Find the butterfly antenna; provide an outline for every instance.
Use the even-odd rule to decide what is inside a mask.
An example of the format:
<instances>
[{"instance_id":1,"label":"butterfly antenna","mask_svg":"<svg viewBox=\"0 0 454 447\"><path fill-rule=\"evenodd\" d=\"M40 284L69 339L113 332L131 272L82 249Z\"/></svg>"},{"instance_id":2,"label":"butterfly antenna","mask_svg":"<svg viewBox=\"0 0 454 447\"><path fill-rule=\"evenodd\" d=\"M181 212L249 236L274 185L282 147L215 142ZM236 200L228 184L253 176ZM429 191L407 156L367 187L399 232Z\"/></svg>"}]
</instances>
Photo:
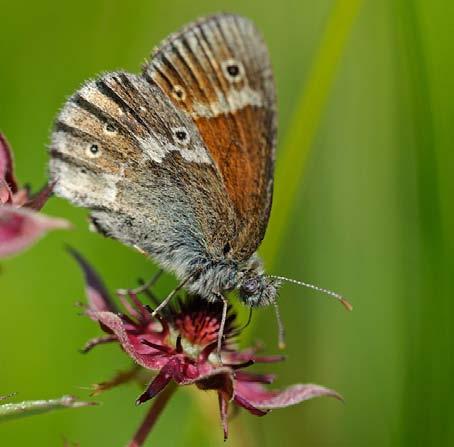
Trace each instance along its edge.
<instances>
[{"instance_id":1,"label":"butterfly antenna","mask_svg":"<svg viewBox=\"0 0 454 447\"><path fill-rule=\"evenodd\" d=\"M339 294L335 292L328 289L322 288L318 286L300 281L280 276L270 275L270 277L276 279L299 285L308 288L321 292L334 298L341 302L344 307L348 310L351 311L353 307L349 301Z\"/></svg>"},{"instance_id":2,"label":"butterfly antenna","mask_svg":"<svg viewBox=\"0 0 454 447\"><path fill-rule=\"evenodd\" d=\"M276 300L273 303L276 319L278 327L278 348L282 350L285 349L286 345L285 338L285 330L281 316L279 306Z\"/></svg>"}]
</instances>

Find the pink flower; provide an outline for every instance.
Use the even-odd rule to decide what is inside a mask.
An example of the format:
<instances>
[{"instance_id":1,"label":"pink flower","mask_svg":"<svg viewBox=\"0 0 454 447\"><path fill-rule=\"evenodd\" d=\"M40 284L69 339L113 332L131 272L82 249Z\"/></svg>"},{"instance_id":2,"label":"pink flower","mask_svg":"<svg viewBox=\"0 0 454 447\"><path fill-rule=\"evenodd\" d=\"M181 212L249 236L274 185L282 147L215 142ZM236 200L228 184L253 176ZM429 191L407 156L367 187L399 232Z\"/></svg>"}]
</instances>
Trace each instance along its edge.
<instances>
[{"instance_id":1,"label":"pink flower","mask_svg":"<svg viewBox=\"0 0 454 447\"><path fill-rule=\"evenodd\" d=\"M137 399L136 403L141 404L164 392L170 384L183 386L192 384L203 390L213 390L218 394L221 422L226 440L228 432L227 422L228 416L228 407L232 405L244 408L255 416L263 416L273 409L290 406L318 396L329 396L342 399L337 393L322 386L311 384L297 384L283 390L268 390L266 385L273 383L274 375L250 373L245 369L256 363L269 363L283 360L282 356L259 356L254 348L238 350L233 340L240 332L235 325L236 316L230 307L225 328L225 337L220 355L221 361L216 350L222 304L209 303L195 296L189 296L185 301L179 300L175 307L168 306L163 316L158 318L152 317L150 307L142 304L133 292L129 293L129 300L122 298L126 313L119 313L106 291L102 282L94 271L80 255L72 250L73 254L84 271L88 301L87 315L99 324L108 335L91 341L87 345L87 351L98 344L108 342L118 342L124 351L139 365L156 373L154 377L145 390ZM134 441L131 446L142 445Z\"/></svg>"},{"instance_id":2,"label":"pink flower","mask_svg":"<svg viewBox=\"0 0 454 447\"><path fill-rule=\"evenodd\" d=\"M37 194L32 196L27 188L19 188L14 173L12 155L9 145L4 137L0 132L0 258L19 252L27 247L49 230L69 227L69 223L62 219L51 218L37 212L42 208L51 193L52 186L48 185Z\"/></svg>"}]
</instances>

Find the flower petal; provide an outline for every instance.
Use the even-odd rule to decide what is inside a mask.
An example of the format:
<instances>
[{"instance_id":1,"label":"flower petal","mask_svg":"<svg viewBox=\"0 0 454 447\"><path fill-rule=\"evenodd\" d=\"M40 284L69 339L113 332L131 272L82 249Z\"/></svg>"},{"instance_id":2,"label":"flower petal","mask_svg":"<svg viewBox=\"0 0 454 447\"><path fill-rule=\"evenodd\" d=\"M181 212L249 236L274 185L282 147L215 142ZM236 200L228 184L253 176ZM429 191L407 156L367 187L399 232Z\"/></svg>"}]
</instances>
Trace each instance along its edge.
<instances>
[{"instance_id":1,"label":"flower petal","mask_svg":"<svg viewBox=\"0 0 454 447\"><path fill-rule=\"evenodd\" d=\"M273 383L276 377L274 374L258 374L247 372L240 371L236 371L235 376L236 380L244 382L252 382L265 384L269 384Z\"/></svg>"},{"instance_id":2,"label":"flower petal","mask_svg":"<svg viewBox=\"0 0 454 447\"><path fill-rule=\"evenodd\" d=\"M234 398L234 402L238 405L246 409L252 414L258 416L263 416L267 414L269 410L264 410L260 409L255 406L249 401L241 396L241 395L237 394Z\"/></svg>"},{"instance_id":3,"label":"flower petal","mask_svg":"<svg viewBox=\"0 0 454 447\"><path fill-rule=\"evenodd\" d=\"M132 332L128 332L126 323L117 315L111 312L99 312L87 311L88 315L92 318L100 322L102 326L112 332L117 338L125 352L137 363L145 368L152 370L159 370L169 363L171 359L173 368L172 377L179 385L187 385L195 383L201 388L206 387L210 387L210 389L221 389L231 396L233 393L233 388L230 368L219 366L215 366L208 362L198 362L188 361L184 354L177 353L166 341L162 339L162 332L153 333L148 326L149 332L140 334ZM164 348L171 347L172 351L166 352L162 349L155 349L152 343L157 343ZM229 375L229 379L226 383L225 376Z\"/></svg>"},{"instance_id":4,"label":"flower petal","mask_svg":"<svg viewBox=\"0 0 454 447\"><path fill-rule=\"evenodd\" d=\"M111 300L104 284L100 277L80 253L71 247L67 247L68 252L73 256L83 271L85 277L86 287L86 293L90 310L95 312L110 311L116 312L115 304Z\"/></svg>"},{"instance_id":5,"label":"flower petal","mask_svg":"<svg viewBox=\"0 0 454 447\"><path fill-rule=\"evenodd\" d=\"M159 370L169 361L168 357L156 350L143 344L141 338L137 336L129 335L125 328L125 324L119 316L111 312L104 311L102 312L96 312L90 311L87 312L90 317L98 321L115 335L126 353L137 363L145 368L153 370ZM144 352L144 348L148 348L148 350Z\"/></svg>"},{"instance_id":6,"label":"flower petal","mask_svg":"<svg viewBox=\"0 0 454 447\"><path fill-rule=\"evenodd\" d=\"M252 360L256 363L274 363L281 362L287 358L283 355L265 355L267 356L260 355L256 355L257 351L257 348L251 348L241 351L235 351L229 352L226 356L229 362L244 362Z\"/></svg>"},{"instance_id":7,"label":"flower petal","mask_svg":"<svg viewBox=\"0 0 454 447\"><path fill-rule=\"evenodd\" d=\"M55 183L49 183L42 188L39 192L32 197L28 199L24 205L25 207L39 211L45 204L49 198L52 194Z\"/></svg>"},{"instance_id":8,"label":"flower petal","mask_svg":"<svg viewBox=\"0 0 454 447\"><path fill-rule=\"evenodd\" d=\"M221 367L217 367L219 368L214 368L208 373L199 376L195 382L198 388L204 390L218 390L218 392L222 392L224 396L229 400L233 397L234 381L232 372L229 368Z\"/></svg>"},{"instance_id":9,"label":"flower petal","mask_svg":"<svg viewBox=\"0 0 454 447\"><path fill-rule=\"evenodd\" d=\"M136 401L137 405L141 404L153 398L167 386L172 379L174 370L180 366L174 365L174 361L170 360L160 371L148 386L144 393L142 393Z\"/></svg>"},{"instance_id":10,"label":"flower petal","mask_svg":"<svg viewBox=\"0 0 454 447\"><path fill-rule=\"evenodd\" d=\"M8 203L11 203L12 199L12 192L6 181L1 178L0 179L0 205Z\"/></svg>"},{"instance_id":11,"label":"flower petal","mask_svg":"<svg viewBox=\"0 0 454 447\"><path fill-rule=\"evenodd\" d=\"M70 224L66 220L48 217L30 210L15 207L8 205L4 205L0 207L0 258L11 255L24 249L33 243L47 232L48 230L69 228Z\"/></svg>"},{"instance_id":12,"label":"flower petal","mask_svg":"<svg viewBox=\"0 0 454 447\"><path fill-rule=\"evenodd\" d=\"M85 345L80 351L81 353L85 354L91 351L94 347L105 344L106 344L118 341L117 340L116 336L115 336L111 334L103 336L102 336L89 340Z\"/></svg>"},{"instance_id":13,"label":"flower petal","mask_svg":"<svg viewBox=\"0 0 454 447\"><path fill-rule=\"evenodd\" d=\"M260 384L249 382L243 382L237 381L235 384L235 396L247 401L249 404L258 409L266 409L281 408L297 404L304 401L317 397L324 396L329 396L341 400L343 399L339 394L332 390L315 384L299 384L291 386L282 391L274 390L270 391Z\"/></svg>"},{"instance_id":14,"label":"flower petal","mask_svg":"<svg viewBox=\"0 0 454 447\"><path fill-rule=\"evenodd\" d=\"M14 176L13 170L13 166L12 153L9 144L6 139L4 135L0 132L0 184L3 179L14 194L17 190L17 183Z\"/></svg>"},{"instance_id":15,"label":"flower petal","mask_svg":"<svg viewBox=\"0 0 454 447\"><path fill-rule=\"evenodd\" d=\"M92 388L90 395L92 397L96 396L104 392L113 388L130 382L134 380L139 380L141 370L141 366L135 365L128 370L119 371L110 379L100 383L93 384L91 388Z\"/></svg>"}]
</instances>

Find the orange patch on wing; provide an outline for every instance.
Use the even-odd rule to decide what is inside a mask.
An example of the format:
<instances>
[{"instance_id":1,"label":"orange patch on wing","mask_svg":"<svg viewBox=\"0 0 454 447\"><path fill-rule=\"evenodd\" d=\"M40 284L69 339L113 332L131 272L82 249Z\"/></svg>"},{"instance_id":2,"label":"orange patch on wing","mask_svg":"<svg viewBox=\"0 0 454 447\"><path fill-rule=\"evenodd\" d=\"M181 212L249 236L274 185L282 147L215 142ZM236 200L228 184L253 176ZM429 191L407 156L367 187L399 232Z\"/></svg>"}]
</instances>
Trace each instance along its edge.
<instances>
[{"instance_id":1,"label":"orange patch on wing","mask_svg":"<svg viewBox=\"0 0 454 447\"><path fill-rule=\"evenodd\" d=\"M220 115L212 118L198 118L195 122L204 141L222 176L230 199L233 203L238 216L242 219L257 213L262 208L267 179L266 180L267 165L271 161L267 155L270 149L267 145L264 130L260 128L264 121L261 116L265 111L259 107L248 106L233 113Z\"/></svg>"}]
</instances>

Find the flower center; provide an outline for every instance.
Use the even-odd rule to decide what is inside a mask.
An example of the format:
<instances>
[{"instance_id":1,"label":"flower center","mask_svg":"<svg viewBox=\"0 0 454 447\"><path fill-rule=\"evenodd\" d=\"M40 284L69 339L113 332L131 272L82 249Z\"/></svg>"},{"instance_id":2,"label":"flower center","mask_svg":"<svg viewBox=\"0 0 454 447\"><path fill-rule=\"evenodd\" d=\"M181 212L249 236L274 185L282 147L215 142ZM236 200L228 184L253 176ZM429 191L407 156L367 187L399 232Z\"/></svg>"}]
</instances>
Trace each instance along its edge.
<instances>
[{"instance_id":1,"label":"flower center","mask_svg":"<svg viewBox=\"0 0 454 447\"><path fill-rule=\"evenodd\" d=\"M169 333L169 344L176 347L178 338L180 338L181 345L183 350L183 353L187 356L195 360L197 360L200 354L204 347L204 345L194 344L189 340L177 329L171 327Z\"/></svg>"},{"instance_id":2,"label":"flower center","mask_svg":"<svg viewBox=\"0 0 454 447\"><path fill-rule=\"evenodd\" d=\"M216 341L219 328L219 320L215 316L202 313L181 315L176 318L174 323L176 328L183 339L184 339L192 345L197 345L202 348Z\"/></svg>"}]
</instances>

